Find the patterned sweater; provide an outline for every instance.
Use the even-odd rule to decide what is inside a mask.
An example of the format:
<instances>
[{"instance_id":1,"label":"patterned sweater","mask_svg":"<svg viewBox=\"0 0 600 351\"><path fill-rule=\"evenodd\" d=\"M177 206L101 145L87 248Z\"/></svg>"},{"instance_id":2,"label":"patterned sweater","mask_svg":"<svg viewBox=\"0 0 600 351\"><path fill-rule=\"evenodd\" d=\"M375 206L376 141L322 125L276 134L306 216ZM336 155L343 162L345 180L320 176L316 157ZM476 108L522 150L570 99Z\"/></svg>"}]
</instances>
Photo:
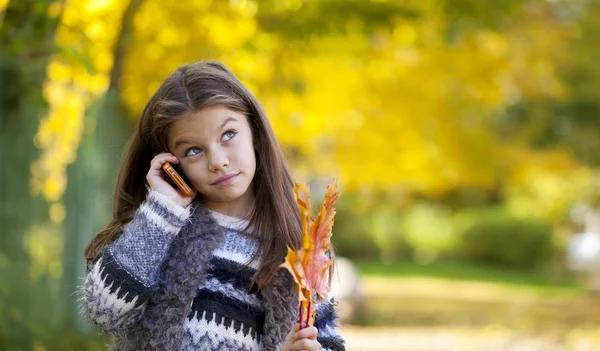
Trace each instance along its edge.
<instances>
[{"instance_id":1,"label":"patterned sweater","mask_svg":"<svg viewBox=\"0 0 600 351\"><path fill-rule=\"evenodd\" d=\"M168 259L168 249L173 239L188 222L192 205L184 209L159 193L150 190L146 201L140 206L131 222L126 225L119 239L104 249L91 265L84 283L79 289L82 312L88 320L98 326L101 331L117 334L132 323L131 315L142 315L149 299L155 291L159 282L161 265ZM258 249L258 240L240 232L249 222L211 211L209 213L222 229L224 238L213 252L205 281L198 287L196 296L191 303L191 311L185 320L180 350L263 350L261 336L265 317L261 293L249 288L250 280L258 268L259 260L247 264ZM344 341L337 333L333 304L325 302L317 305L315 325L319 331L318 340L325 350L344 350Z\"/></svg>"}]
</instances>

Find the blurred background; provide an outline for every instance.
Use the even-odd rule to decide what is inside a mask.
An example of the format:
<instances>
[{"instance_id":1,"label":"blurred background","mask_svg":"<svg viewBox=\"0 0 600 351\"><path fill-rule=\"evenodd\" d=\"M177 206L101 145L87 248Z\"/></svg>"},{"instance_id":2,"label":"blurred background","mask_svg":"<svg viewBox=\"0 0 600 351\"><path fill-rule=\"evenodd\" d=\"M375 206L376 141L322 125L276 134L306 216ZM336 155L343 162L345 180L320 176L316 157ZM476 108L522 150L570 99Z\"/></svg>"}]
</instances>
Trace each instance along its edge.
<instances>
[{"instance_id":1,"label":"blurred background","mask_svg":"<svg viewBox=\"0 0 600 351\"><path fill-rule=\"evenodd\" d=\"M74 293L85 276L83 250L93 235L109 222L117 170L126 142L148 98L177 65L213 58L225 63L263 104L298 179L309 181L317 207L331 178L339 177L341 196L332 240L340 258L335 289L344 318L341 333L352 350L600 350L600 239L600 0L197 0L100 0L54 1L0 0L0 350L105 350L108 339L80 317Z\"/></svg>"}]
</instances>

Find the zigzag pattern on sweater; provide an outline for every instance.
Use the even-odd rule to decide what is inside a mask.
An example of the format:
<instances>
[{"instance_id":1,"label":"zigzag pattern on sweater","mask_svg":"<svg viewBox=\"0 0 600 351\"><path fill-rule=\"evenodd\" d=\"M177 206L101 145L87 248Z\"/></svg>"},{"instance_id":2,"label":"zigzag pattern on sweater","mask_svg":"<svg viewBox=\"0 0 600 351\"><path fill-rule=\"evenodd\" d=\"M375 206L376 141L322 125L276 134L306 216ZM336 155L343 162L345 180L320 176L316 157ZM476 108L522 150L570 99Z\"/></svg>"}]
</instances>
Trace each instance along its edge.
<instances>
[{"instance_id":1,"label":"zigzag pattern on sweater","mask_svg":"<svg viewBox=\"0 0 600 351\"><path fill-rule=\"evenodd\" d=\"M262 349L259 333L255 329L241 323L219 315L215 313L204 311L200 316L197 311L192 318L187 320L184 328L185 332L181 351L210 350L238 350L257 351Z\"/></svg>"},{"instance_id":2,"label":"zigzag pattern on sweater","mask_svg":"<svg viewBox=\"0 0 600 351\"><path fill-rule=\"evenodd\" d=\"M127 320L122 317L126 314L132 315L135 314L142 315L145 301L149 298L142 285L133 279L121 281L117 277L128 274L116 262L111 260L109 251L105 250L98 260L94 264L92 269L87 276L85 282L81 287L83 296L78 299L82 311L87 320L97 325L101 329L110 332L116 332L128 326L122 323Z\"/></svg>"}]
</instances>

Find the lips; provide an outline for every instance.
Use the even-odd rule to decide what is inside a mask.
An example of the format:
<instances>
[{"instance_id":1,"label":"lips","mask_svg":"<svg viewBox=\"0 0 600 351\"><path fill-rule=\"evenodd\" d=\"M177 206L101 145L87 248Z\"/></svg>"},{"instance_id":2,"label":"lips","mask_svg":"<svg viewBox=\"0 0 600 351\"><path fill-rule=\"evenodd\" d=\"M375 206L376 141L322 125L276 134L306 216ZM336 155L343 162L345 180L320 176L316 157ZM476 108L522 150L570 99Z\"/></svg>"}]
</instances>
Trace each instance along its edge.
<instances>
[{"instance_id":1,"label":"lips","mask_svg":"<svg viewBox=\"0 0 600 351\"><path fill-rule=\"evenodd\" d=\"M235 174L230 174L220 177L213 183L210 185L217 185L225 183L232 178L233 178L240 174L239 173Z\"/></svg>"}]
</instances>

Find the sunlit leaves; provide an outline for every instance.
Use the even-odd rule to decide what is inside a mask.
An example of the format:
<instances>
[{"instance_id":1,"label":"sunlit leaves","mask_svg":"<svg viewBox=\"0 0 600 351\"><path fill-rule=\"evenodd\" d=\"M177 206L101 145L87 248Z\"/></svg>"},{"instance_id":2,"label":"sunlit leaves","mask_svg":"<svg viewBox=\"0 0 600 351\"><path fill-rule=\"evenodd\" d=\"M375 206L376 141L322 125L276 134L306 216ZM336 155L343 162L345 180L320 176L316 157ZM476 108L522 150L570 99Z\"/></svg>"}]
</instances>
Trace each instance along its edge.
<instances>
[{"instance_id":1,"label":"sunlit leaves","mask_svg":"<svg viewBox=\"0 0 600 351\"><path fill-rule=\"evenodd\" d=\"M33 226L25 233L24 240L24 244L30 257L29 276L30 281L34 281L40 277L47 274L54 278L60 278L63 273L62 259L63 245L64 238L55 226L43 225L45 226Z\"/></svg>"},{"instance_id":2,"label":"sunlit leaves","mask_svg":"<svg viewBox=\"0 0 600 351\"><path fill-rule=\"evenodd\" d=\"M293 151L292 161L296 172L305 177L323 177L337 172L342 184L349 189L364 186L383 189L398 185L410 191L438 194L458 186L494 187L511 166L512 159L505 155L502 141L496 139L493 120L498 113L521 98L535 96L557 99L565 97L564 88L556 74L566 44L573 32L569 24L553 14L553 5L542 1L498 7L499 14L511 14L499 21L483 18L471 23L473 12L460 19L440 1L409 1L398 6L384 3L338 2L333 3L273 2L261 3L248 0L221 2L198 0L175 2L146 0L133 19L133 33L128 43L123 73L119 83L123 98L135 119L166 76L179 65L205 59L218 59L225 63L263 103L279 139L287 150ZM120 29L118 24L124 5L117 1L104 0L69 4L57 37L63 53L48 67L49 81L45 90L51 109L48 120L42 123L36 142L45 152L40 163L34 166L34 188L44 192L49 199L58 199L65 187L64 166L72 161L81 131L81 116L91 100L102 95L108 83L106 74L111 68L115 37ZM342 12L360 8L366 10L352 15L330 17L334 24L313 30L305 30L318 18L329 18L325 10L332 6ZM293 23L284 21L296 11L305 11L294 16Z\"/></svg>"},{"instance_id":3,"label":"sunlit leaves","mask_svg":"<svg viewBox=\"0 0 600 351\"><path fill-rule=\"evenodd\" d=\"M233 69L241 68L242 72L248 70L248 66L262 70L270 64L263 59L250 57L254 54L243 49L251 39L259 35L253 14L256 10L256 3L252 1L217 2L197 0L189 1L169 2L153 0L146 0L134 19L133 36L125 63L124 74L120 84L123 91L123 98L130 108L133 116L137 117L147 101L167 75L180 65L210 58L218 58Z\"/></svg>"},{"instance_id":4,"label":"sunlit leaves","mask_svg":"<svg viewBox=\"0 0 600 351\"><path fill-rule=\"evenodd\" d=\"M102 96L108 87L109 82L108 77L113 63L114 45L121 26L121 17L128 2L112 0L89 0L68 3L63 12L56 34L56 45L60 50L52 59L47 68L47 78L44 84L44 96L49 106L48 115L43 118L34 141L36 146L43 150L40 158L32 164L31 190L36 195L41 193L48 201L57 201L65 191L67 182L66 175L66 166L74 161L81 136L86 109L94 101ZM64 217L51 213L53 220Z\"/></svg>"},{"instance_id":5,"label":"sunlit leaves","mask_svg":"<svg viewBox=\"0 0 600 351\"><path fill-rule=\"evenodd\" d=\"M538 39L540 25L546 28L556 20L522 8L519 15L530 19L501 33L484 28L464 31L450 43L443 37L450 20L433 7L429 15L414 20L400 19L390 28L382 27L370 37L350 30L346 35L314 36L307 38L301 48L287 47L281 51L285 55L278 73L280 79L273 89L263 97L279 136L286 144L294 145L305 156L296 167L314 177L337 171L348 188L369 184L384 189L391 184L401 184L409 189L426 192L440 193L461 185L493 187L499 170L507 166L510 161L501 157L502 143L496 139L491 122L498 111L522 96L540 95L561 98L563 90L556 76L555 59L569 33L559 22L553 29L553 34Z\"/></svg>"}]
</instances>

